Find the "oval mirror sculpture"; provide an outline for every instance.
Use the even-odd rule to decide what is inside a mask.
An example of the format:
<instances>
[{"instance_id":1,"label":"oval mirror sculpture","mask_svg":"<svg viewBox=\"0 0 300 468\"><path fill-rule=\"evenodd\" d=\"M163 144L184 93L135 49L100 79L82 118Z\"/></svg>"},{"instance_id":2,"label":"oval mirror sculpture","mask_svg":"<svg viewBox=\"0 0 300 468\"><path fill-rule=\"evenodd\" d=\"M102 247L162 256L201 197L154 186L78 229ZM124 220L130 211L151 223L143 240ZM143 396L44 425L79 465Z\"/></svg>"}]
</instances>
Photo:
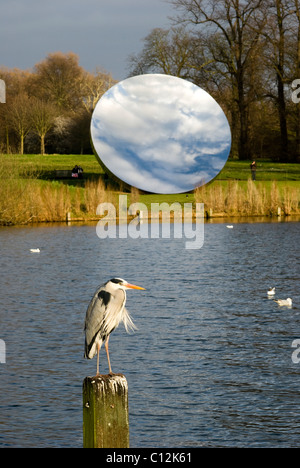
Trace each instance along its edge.
<instances>
[{"instance_id":1,"label":"oval mirror sculpture","mask_svg":"<svg viewBox=\"0 0 300 468\"><path fill-rule=\"evenodd\" d=\"M231 146L231 132L226 116L215 100L205 91L190 82L170 75L150 74L128 78L109 89L97 103L91 120L91 133L94 149L101 163L115 176L130 185L151 193L170 194L188 192L211 181L223 168L228 158Z\"/></svg>"}]
</instances>

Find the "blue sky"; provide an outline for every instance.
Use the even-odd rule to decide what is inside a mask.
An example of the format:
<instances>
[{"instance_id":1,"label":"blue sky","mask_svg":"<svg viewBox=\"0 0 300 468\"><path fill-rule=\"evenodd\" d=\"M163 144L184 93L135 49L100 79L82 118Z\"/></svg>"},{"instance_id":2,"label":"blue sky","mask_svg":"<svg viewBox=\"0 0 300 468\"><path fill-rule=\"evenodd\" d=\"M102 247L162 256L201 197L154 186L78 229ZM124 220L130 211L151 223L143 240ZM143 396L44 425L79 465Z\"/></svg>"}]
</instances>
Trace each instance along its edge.
<instances>
[{"instance_id":1,"label":"blue sky","mask_svg":"<svg viewBox=\"0 0 300 468\"><path fill-rule=\"evenodd\" d=\"M86 70L93 71L99 66L111 73L116 80L122 80L128 76L127 61L129 55L139 52L143 46L143 39L156 27L170 27L168 16L175 15L175 9L165 0L28 0L0 0L0 66L11 68L29 69L44 58L48 53L57 51L78 53L80 59L80 63Z\"/></svg>"},{"instance_id":2,"label":"blue sky","mask_svg":"<svg viewBox=\"0 0 300 468\"><path fill-rule=\"evenodd\" d=\"M189 82L175 77L154 74L139 76L122 81L109 90L100 100L94 112L91 127L94 147L105 166L114 174L128 184L150 192L163 193L179 193L189 191L212 180L223 167L227 160L230 151L231 139L230 129L226 118L221 108L208 93Z\"/></svg>"}]
</instances>

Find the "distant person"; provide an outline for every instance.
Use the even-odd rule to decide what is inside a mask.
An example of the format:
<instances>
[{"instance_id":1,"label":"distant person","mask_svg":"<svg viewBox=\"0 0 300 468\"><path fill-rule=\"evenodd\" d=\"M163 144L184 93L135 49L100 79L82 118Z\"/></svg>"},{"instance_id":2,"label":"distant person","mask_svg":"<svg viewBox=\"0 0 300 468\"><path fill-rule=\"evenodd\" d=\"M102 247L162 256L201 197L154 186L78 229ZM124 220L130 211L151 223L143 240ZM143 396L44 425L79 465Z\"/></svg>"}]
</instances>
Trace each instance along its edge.
<instances>
[{"instance_id":1,"label":"distant person","mask_svg":"<svg viewBox=\"0 0 300 468\"><path fill-rule=\"evenodd\" d=\"M78 173L78 167L76 164L75 166L72 170L72 177L74 178L78 178L79 174Z\"/></svg>"},{"instance_id":2,"label":"distant person","mask_svg":"<svg viewBox=\"0 0 300 468\"><path fill-rule=\"evenodd\" d=\"M256 163L257 162L253 161L250 166L252 176L252 180L255 181L256 179Z\"/></svg>"},{"instance_id":3,"label":"distant person","mask_svg":"<svg viewBox=\"0 0 300 468\"><path fill-rule=\"evenodd\" d=\"M80 166L78 166L78 178L82 179L83 177L83 172L84 172L82 167Z\"/></svg>"}]
</instances>

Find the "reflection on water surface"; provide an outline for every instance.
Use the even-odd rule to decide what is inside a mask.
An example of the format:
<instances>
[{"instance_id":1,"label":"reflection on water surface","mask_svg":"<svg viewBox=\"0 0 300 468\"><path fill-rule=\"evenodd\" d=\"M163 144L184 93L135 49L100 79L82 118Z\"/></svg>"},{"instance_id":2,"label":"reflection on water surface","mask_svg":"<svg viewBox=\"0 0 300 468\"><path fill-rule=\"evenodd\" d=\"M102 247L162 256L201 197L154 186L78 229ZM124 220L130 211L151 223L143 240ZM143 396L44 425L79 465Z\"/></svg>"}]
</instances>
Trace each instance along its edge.
<instances>
[{"instance_id":1,"label":"reflection on water surface","mask_svg":"<svg viewBox=\"0 0 300 468\"><path fill-rule=\"evenodd\" d=\"M81 385L85 376L94 374L96 362L83 360L83 324L87 305L98 284L113 276L119 276L148 288L143 294L128 294L127 305L138 328L135 334L127 335L121 326L110 337L110 351L113 369L125 373L129 386L131 447L190 447L207 446L274 447L298 447L300 428L299 391L298 386L300 366L292 362L292 340L300 338L299 249L300 224L295 222L285 223L233 223L233 229L226 229L226 223L205 224L205 241L202 249L191 251L184 249L184 239L98 239L94 225L50 226L34 228L0 228L1 268L0 300L1 327L0 338L6 342L7 362L0 365L1 413L0 447L82 447L82 431ZM268 288L276 286L277 298L293 297L293 309L281 308L266 296ZM103 372L107 372L104 350L100 362ZM29 249L40 247L40 254L32 254Z\"/></svg>"}]
</instances>

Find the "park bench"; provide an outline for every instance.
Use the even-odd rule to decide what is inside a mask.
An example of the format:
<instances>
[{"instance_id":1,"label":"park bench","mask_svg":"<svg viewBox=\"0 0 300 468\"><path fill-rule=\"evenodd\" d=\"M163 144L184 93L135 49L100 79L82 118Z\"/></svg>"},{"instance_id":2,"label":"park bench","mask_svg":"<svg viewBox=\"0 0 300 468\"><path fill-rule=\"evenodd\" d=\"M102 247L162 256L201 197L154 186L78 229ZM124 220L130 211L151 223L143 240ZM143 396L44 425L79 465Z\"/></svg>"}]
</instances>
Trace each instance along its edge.
<instances>
[{"instance_id":1,"label":"park bench","mask_svg":"<svg viewBox=\"0 0 300 468\"><path fill-rule=\"evenodd\" d=\"M55 177L58 178L63 179L72 178L72 171L70 170L56 170L55 173Z\"/></svg>"}]
</instances>

